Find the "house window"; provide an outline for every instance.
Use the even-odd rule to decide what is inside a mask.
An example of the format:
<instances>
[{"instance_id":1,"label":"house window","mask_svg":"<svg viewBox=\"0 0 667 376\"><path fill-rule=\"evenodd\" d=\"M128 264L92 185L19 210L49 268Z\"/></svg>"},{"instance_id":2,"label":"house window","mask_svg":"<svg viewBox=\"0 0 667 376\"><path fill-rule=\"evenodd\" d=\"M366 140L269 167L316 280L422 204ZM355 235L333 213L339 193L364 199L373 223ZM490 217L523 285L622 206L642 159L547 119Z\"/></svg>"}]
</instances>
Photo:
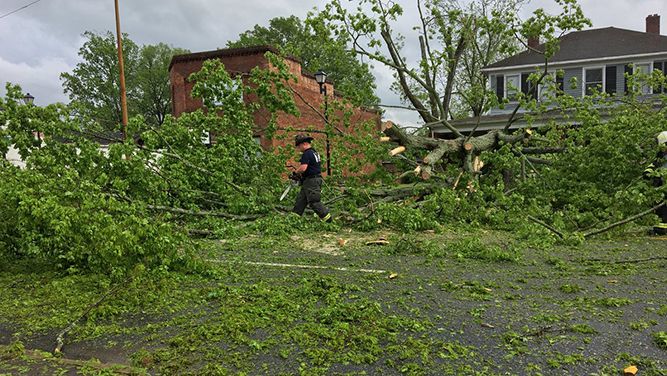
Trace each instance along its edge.
<instances>
[{"instance_id":1,"label":"house window","mask_svg":"<svg viewBox=\"0 0 667 376\"><path fill-rule=\"evenodd\" d=\"M603 68L588 68L584 70L584 78L585 86L584 84L585 95L591 95L596 92L600 92L604 90Z\"/></svg>"},{"instance_id":2,"label":"house window","mask_svg":"<svg viewBox=\"0 0 667 376\"><path fill-rule=\"evenodd\" d=\"M628 81L627 76L632 74L633 71L632 66L633 65L626 64L624 67L624 94L628 94Z\"/></svg>"},{"instance_id":3,"label":"house window","mask_svg":"<svg viewBox=\"0 0 667 376\"><path fill-rule=\"evenodd\" d=\"M537 99L538 95L537 91L533 90L534 84L534 82L531 82L530 77L531 73L522 73L521 76L521 92L527 96L533 99Z\"/></svg>"},{"instance_id":4,"label":"house window","mask_svg":"<svg viewBox=\"0 0 667 376\"><path fill-rule=\"evenodd\" d=\"M227 94L235 93L240 91L239 102L243 104L243 88L242 81L239 79L232 81L231 87L224 90ZM219 107L223 107L224 97L224 93L217 93L214 99L214 106Z\"/></svg>"},{"instance_id":5,"label":"house window","mask_svg":"<svg viewBox=\"0 0 667 376\"><path fill-rule=\"evenodd\" d=\"M648 75L651 71L651 63L643 63L639 64L635 64L635 74ZM641 94L647 95L652 93L652 89L648 83L644 82L642 82L640 90ZM643 81L642 79L639 80Z\"/></svg>"},{"instance_id":6,"label":"house window","mask_svg":"<svg viewBox=\"0 0 667 376\"><path fill-rule=\"evenodd\" d=\"M517 96L520 91L521 85L520 79L520 75L506 75L505 78L506 87L505 88L505 97L511 101L517 100Z\"/></svg>"},{"instance_id":7,"label":"house window","mask_svg":"<svg viewBox=\"0 0 667 376\"><path fill-rule=\"evenodd\" d=\"M543 101L549 99L554 96L558 97L564 95L564 72L561 70L554 72L550 72L543 78L542 82L538 85L539 97L542 102Z\"/></svg>"}]
</instances>

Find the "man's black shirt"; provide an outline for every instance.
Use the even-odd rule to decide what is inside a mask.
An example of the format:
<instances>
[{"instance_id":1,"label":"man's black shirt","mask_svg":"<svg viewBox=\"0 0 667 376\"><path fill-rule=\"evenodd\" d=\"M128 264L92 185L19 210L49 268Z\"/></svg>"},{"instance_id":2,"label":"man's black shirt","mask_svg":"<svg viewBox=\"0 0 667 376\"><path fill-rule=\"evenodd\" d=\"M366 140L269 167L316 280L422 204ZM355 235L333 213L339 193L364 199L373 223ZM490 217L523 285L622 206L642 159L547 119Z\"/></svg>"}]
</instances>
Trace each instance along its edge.
<instances>
[{"instance_id":1,"label":"man's black shirt","mask_svg":"<svg viewBox=\"0 0 667 376\"><path fill-rule=\"evenodd\" d=\"M320 157L316 150L312 148L310 148L303 152L300 161L301 164L308 164L307 168L303 174L303 178L307 178L309 177L321 175Z\"/></svg>"}]
</instances>

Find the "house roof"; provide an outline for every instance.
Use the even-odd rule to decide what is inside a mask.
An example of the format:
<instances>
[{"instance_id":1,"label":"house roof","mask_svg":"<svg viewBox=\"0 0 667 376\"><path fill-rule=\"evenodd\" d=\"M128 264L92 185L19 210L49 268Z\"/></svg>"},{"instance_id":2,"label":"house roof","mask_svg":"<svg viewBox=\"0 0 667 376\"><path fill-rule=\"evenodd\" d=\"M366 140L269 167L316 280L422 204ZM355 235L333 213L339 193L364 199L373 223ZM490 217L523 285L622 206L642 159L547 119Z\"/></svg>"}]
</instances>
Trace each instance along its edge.
<instances>
[{"instance_id":1,"label":"house roof","mask_svg":"<svg viewBox=\"0 0 667 376\"><path fill-rule=\"evenodd\" d=\"M581 60L598 59L658 53L667 53L667 36L611 27L573 32L560 37L560 49L550 60L551 64ZM544 55L528 50L487 66L483 70L495 70L499 68L507 68L526 65L539 65L544 63ZM541 44L536 48L541 51L545 46Z\"/></svg>"},{"instance_id":2,"label":"house roof","mask_svg":"<svg viewBox=\"0 0 667 376\"><path fill-rule=\"evenodd\" d=\"M171 70L172 66L177 63L182 62L215 59L225 57L263 54L267 52L271 52L277 55L282 56L281 52L274 47L266 45L262 46L257 46L237 48L220 49L179 55L174 55L169 66L169 70ZM286 58L301 64L301 61L295 57L291 56L283 56Z\"/></svg>"}]
</instances>

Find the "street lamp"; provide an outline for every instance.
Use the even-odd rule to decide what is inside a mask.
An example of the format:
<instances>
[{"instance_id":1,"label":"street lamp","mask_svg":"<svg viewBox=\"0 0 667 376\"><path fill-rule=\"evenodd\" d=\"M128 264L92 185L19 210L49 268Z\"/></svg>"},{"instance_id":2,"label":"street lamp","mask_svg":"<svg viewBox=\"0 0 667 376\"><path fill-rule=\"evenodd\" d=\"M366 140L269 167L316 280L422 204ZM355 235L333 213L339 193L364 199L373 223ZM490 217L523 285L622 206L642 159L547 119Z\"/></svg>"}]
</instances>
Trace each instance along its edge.
<instances>
[{"instance_id":1,"label":"street lamp","mask_svg":"<svg viewBox=\"0 0 667 376\"><path fill-rule=\"evenodd\" d=\"M320 90L320 94L324 94L326 96L327 91L326 90L326 86L325 84L327 76L327 73L321 70L319 70L315 75L316 82L319 84Z\"/></svg>"},{"instance_id":2,"label":"street lamp","mask_svg":"<svg viewBox=\"0 0 667 376\"><path fill-rule=\"evenodd\" d=\"M330 155L330 144L328 128L329 123L328 112L328 107L327 88L325 84L326 83L327 73L322 70L315 73L315 79L319 86L320 90L320 94L324 94L324 114L326 125L325 123L326 144L327 166L327 176L331 176Z\"/></svg>"},{"instance_id":3,"label":"street lamp","mask_svg":"<svg viewBox=\"0 0 667 376\"><path fill-rule=\"evenodd\" d=\"M24 104L28 105L33 104L35 97L33 96L29 93L27 93L23 98L23 100Z\"/></svg>"}]
</instances>

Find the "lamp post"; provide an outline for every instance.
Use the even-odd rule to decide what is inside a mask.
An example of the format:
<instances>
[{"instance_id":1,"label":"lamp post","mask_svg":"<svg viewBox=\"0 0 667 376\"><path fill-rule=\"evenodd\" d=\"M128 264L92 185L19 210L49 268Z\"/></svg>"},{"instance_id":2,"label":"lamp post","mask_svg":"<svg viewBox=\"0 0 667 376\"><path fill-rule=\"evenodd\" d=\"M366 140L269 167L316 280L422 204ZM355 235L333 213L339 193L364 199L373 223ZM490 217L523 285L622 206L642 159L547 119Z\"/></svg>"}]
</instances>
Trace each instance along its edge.
<instances>
[{"instance_id":1,"label":"lamp post","mask_svg":"<svg viewBox=\"0 0 667 376\"><path fill-rule=\"evenodd\" d=\"M35 97L30 94L31 93L26 93L22 100L24 104L24 105L29 106L33 105ZM35 136L40 143L40 148L42 139L41 134L39 131L33 131L33 136ZM30 121L30 119L27 120Z\"/></svg>"},{"instance_id":2,"label":"lamp post","mask_svg":"<svg viewBox=\"0 0 667 376\"><path fill-rule=\"evenodd\" d=\"M331 171L330 158L331 160L330 151L330 144L328 128L329 123L328 112L328 107L327 88L325 84L327 76L326 72L319 70L315 75L316 82L319 84L320 94L324 94L324 111L325 123L326 145L327 167L327 176L331 176Z\"/></svg>"},{"instance_id":3,"label":"lamp post","mask_svg":"<svg viewBox=\"0 0 667 376\"><path fill-rule=\"evenodd\" d=\"M25 105L30 105L34 103L34 99L36 98L29 93L25 93L27 94L23 97L23 101Z\"/></svg>"}]
</instances>

